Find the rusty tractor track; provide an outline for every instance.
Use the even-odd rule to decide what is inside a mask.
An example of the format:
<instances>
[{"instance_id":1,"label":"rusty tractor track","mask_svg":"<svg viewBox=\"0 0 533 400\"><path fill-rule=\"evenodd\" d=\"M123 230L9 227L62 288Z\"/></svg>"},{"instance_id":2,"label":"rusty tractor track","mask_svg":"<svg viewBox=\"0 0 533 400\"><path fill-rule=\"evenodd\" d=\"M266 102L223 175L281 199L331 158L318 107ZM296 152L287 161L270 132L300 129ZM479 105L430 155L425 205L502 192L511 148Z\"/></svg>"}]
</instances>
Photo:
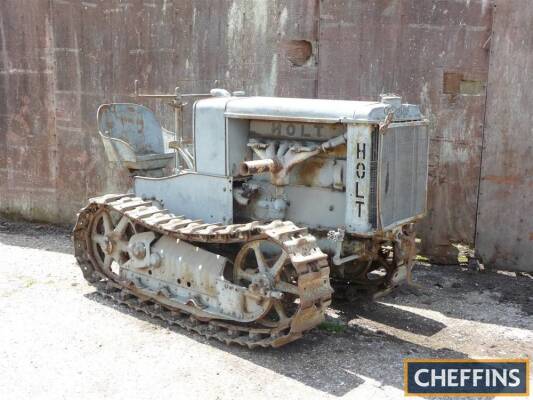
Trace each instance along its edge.
<instances>
[{"instance_id":1,"label":"rusty tractor track","mask_svg":"<svg viewBox=\"0 0 533 400\"><path fill-rule=\"evenodd\" d=\"M101 295L136 310L197 333L208 338L215 338L227 344L237 344L250 347L278 347L301 337L304 332L316 326L323 320L325 311L331 300L332 290L330 284L327 257L316 245L314 236L310 235L306 228L302 228L289 221L276 221L266 224L258 222L227 225L205 223L200 220L191 220L170 213L154 201L144 200L131 194L107 195L91 199L88 205L79 212L73 235L76 258L85 278L96 288ZM270 240L275 242L286 251L297 274L297 285L300 302L296 311L290 320L270 328L253 322L248 323L234 322L228 320L195 318L194 307L173 302L171 306L166 296L160 292L147 293L146 289L137 287L134 282L122 280L100 267L93 257L90 243L91 225L96 214L103 210L113 211L127 217L135 226L140 226L147 230L198 245L235 243L244 244L252 240Z\"/></svg>"}]
</instances>

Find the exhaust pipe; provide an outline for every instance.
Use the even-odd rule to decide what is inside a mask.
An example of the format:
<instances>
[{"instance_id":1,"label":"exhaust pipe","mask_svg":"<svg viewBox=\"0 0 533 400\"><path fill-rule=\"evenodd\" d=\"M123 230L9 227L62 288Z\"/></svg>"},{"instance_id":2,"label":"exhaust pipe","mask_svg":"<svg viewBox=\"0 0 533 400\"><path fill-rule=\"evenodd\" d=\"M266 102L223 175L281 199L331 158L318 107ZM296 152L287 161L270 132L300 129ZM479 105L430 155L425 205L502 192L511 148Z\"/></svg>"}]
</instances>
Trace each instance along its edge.
<instances>
[{"instance_id":1,"label":"exhaust pipe","mask_svg":"<svg viewBox=\"0 0 533 400\"><path fill-rule=\"evenodd\" d=\"M258 174L266 172L276 172L282 169L281 165L278 160L272 159L260 159L262 160L244 161L241 163L239 168L241 176L252 175Z\"/></svg>"}]
</instances>

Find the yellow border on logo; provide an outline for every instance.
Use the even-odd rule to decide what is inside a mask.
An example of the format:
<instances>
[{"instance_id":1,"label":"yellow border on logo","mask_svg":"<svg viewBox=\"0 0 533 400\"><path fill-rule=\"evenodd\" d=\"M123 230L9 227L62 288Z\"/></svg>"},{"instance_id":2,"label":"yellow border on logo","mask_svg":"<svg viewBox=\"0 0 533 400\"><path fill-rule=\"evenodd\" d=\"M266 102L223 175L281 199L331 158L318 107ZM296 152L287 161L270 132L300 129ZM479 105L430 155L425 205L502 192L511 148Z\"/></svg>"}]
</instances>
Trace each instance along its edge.
<instances>
[{"instance_id":1,"label":"yellow border on logo","mask_svg":"<svg viewBox=\"0 0 533 400\"><path fill-rule=\"evenodd\" d=\"M446 359L406 358L403 360L404 378L404 396L407 397L457 397L476 396L485 397L508 396L525 397L530 395L530 361L528 358L520 359ZM457 362L466 363L500 363L511 362L520 363L524 362L526 365L525 375L526 373L526 393L444 393L409 393L407 383L408 379L407 368L407 363L459 363Z\"/></svg>"}]
</instances>

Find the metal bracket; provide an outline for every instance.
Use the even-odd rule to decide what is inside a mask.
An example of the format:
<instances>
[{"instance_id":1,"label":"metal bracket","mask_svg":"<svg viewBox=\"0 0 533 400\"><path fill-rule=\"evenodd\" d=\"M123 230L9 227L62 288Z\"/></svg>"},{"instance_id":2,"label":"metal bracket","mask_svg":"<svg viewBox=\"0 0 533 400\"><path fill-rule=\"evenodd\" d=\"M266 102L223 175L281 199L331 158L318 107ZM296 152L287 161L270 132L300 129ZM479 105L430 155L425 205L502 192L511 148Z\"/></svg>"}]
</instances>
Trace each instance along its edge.
<instances>
[{"instance_id":1,"label":"metal bracket","mask_svg":"<svg viewBox=\"0 0 533 400\"><path fill-rule=\"evenodd\" d=\"M128 252L130 259L123 267L130 267L138 269L149 268L156 268L160 266L162 257L162 254L151 252L151 244L155 239L155 232L144 232L133 235L130 239L128 246Z\"/></svg>"},{"instance_id":2,"label":"metal bracket","mask_svg":"<svg viewBox=\"0 0 533 400\"><path fill-rule=\"evenodd\" d=\"M341 227L336 231L332 230L328 232L327 236L328 240L330 240L336 243L336 250L334 255L332 259L333 264L338 266L350 261L360 258L360 255L356 254L347 257L341 258L342 249L342 245L344 240L345 234L345 227Z\"/></svg>"},{"instance_id":3,"label":"metal bracket","mask_svg":"<svg viewBox=\"0 0 533 400\"><path fill-rule=\"evenodd\" d=\"M394 117L394 109L395 108L391 107L386 116L384 120L384 121L379 124L379 132L383 134L385 133L388 128Z\"/></svg>"}]
</instances>

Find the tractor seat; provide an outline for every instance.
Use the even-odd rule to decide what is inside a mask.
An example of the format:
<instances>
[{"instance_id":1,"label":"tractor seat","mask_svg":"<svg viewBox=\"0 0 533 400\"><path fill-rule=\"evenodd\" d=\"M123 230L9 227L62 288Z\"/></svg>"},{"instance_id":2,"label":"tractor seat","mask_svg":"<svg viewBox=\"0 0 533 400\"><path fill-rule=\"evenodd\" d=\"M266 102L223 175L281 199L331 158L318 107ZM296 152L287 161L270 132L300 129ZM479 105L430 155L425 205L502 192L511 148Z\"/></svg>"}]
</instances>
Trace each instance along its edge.
<instances>
[{"instance_id":1,"label":"tractor seat","mask_svg":"<svg viewBox=\"0 0 533 400\"><path fill-rule=\"evenodd\" d=\"M174 139L174 134L161 127L153 112L149 109L141 105L126 103L101 104L97 112L97 119L98 127L108 160L125 166L131 170L147 170L162 169L166 167L173 168L175 161L175 152L169 149L168 143Z\"/></svg>"}]
</instances>

